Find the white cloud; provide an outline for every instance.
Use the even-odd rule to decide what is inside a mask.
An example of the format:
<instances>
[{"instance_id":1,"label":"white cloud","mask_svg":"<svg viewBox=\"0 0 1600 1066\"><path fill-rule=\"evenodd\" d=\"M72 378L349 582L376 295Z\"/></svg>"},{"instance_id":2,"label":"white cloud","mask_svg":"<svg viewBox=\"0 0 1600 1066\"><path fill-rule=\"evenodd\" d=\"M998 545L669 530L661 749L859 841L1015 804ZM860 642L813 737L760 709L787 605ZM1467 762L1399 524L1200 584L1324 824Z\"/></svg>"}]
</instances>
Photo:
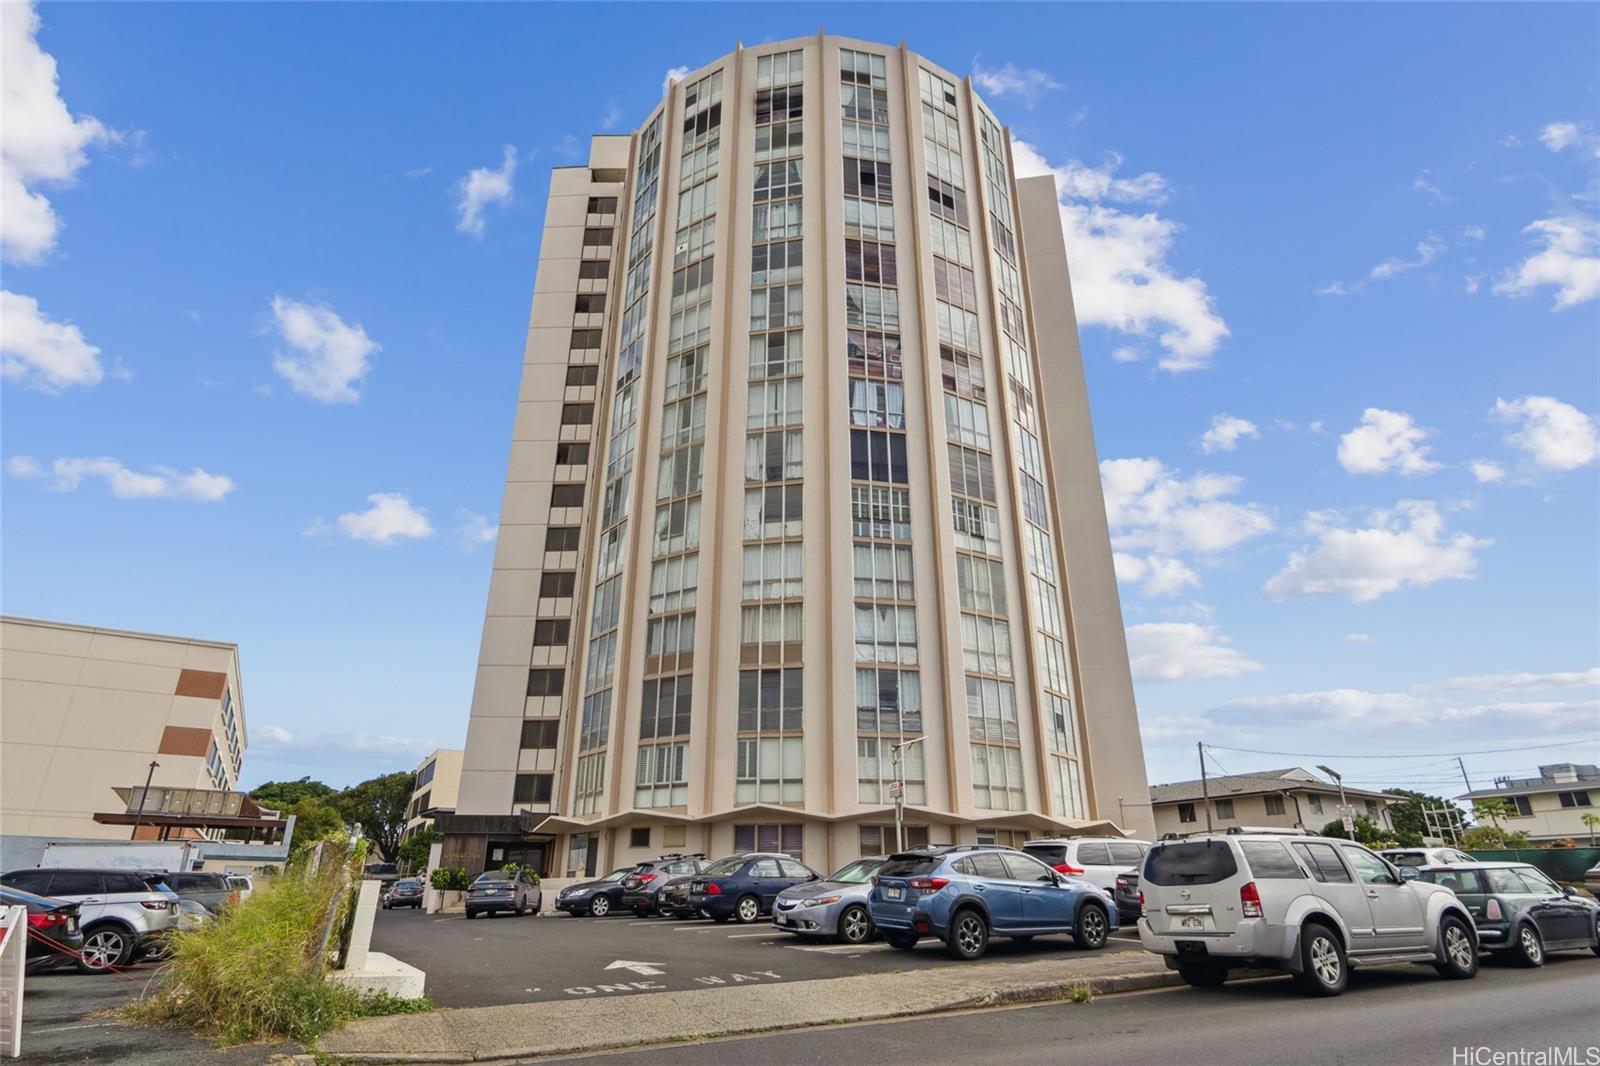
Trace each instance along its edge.
<instances>
[{"instance_id":1,"label":"white cloud","mask_svg":"<svg viewBox=\"0 0 1600 1066\"><path fill-rule=\"evenodd\" d=\"M1537 220L1522 230L1544 245L1542 249L1519 264L1515 269L1506 271L1492 289L1496 294L1520 297L1528 295L1538 288L1549 286L1557 289L1553 311L1565 310L1600 296L1600 255L1595 254L1600 238L1600 223L1586 216L1570 215Z\"/></svg>"},{"instance_id":2,"label":"white cloud","mask_svg":"<svg viewBox=\"0 0 1600 1066\"><path fill-rule=\"evenodd\" d=\"M38 186L68 186L87 161L85 148L117 139L93 116L73 116L59 94L56 60L38 46L39 15L31 3L0 3L0 69L3 73L4 124L0 124L0 198L6 206L0 214L0 255L14 264L39 263L55 246L60 223L48 198L39 191Z\"/></svg>"},{"instance_id":3,"label":"white cloud","mask_svg":"<svg viewBox=\"0 0 1600 1066\"><path fill-rule=\"evenodd\" d=\"M99 359L100 348L88 343L76 325L56 321L43 314L35 298L0 290L0 377L9 383L54 393L71 386L97 384L105 375Z\"/></svg>"},{"instance_id":4,"label":"white cloud","mask_svg":"<svg viewBox=\"0 0 1600 1066\"><path fill-rule=\"evenodd\" d=\"M1481 274L1467 276L1463 280L1463 287L1465 292L1470 295L1476 294L1480 289L1483 281L1486 275Z\"/></svg>"},{"instance_id":5,"label":"white cloud","mask_svg":"<svg viewBox=\"0 0 1600 1066\"><path fill-rule=\"evenodd\" d=\"M473 169L457 183L456 190L458 197L457 208L460 215L456 229L481 240L486 228L484 209L491 204L503 205L511 201L513 193L513 180L517 165L517 151L512 145L503 145L503 161L499 169L481 167Z\"/></svg>"},{"instance_id":6,"label":"white cloud","mask_svg":"<svg viewBox=\"0 0 1600 1066\"><path fill-rule=\"evenodd\" d=\"M1022 69L1009 62L999 68L983 68L974 56L971 76L980 91L992 97L1017 96L1030 108L1044 95L1064 87L1045 71L1030 68Z\"/></svg>"},{"instance_id":7,"label":"white cloud","mask_svg":"<svg viewBox=\"0 0 1600 1066\"><path fill-rule=\"evenodd\" d=\"M1370 645L1375 643L1373 639L1370 635L1363 633L1354 633L1344 636L1345 643Z\"/></svg>"},{"instance_id":8,"label":"white cloud","mask_svg":"<svg viewBox=\"0 0 1600 1066\"><path fill-rule=\"evenodd\" d=\"M1140 361L1142 357L1141 353L1134 347L1125 345L1116 347L1111 354L1112 361L1120 363L1132 363Z\"/></svg>"},{"instance_id":9,"label":"white cloud","mask_svg":"<svg viewBox=\"0 0 1600 1066\"><path fill-rule=\"evenodd\" d=\"M610 102L598 125L603 130L611 130L620 122L623 116L622 109L614 102Z\"/></svg>"},{"instance_id":10,"label":"white cloud","mask_svg":"<svg viewBox=\"0 0 1600 1066\"><path fill-rule=\"evenodd\" d=\"M1446 690L1490 692L1498 693L1566 688L1600 688L1600 666L1584 670L1540 673L1521 672L1469 675L1450 678L1424 687Z\"/></svg>"},{"instance_id":11,"label":"white cloud","mask_svg":"<svg viewBox=\"0 0 1600 1066\"><path fill-rule=\"evenodd\" d=\"M1517 428L1505 437L1506 442L1524 452L1535 467L1548 471L1570 471L1593 463L1600 454L1600 434L1597 430L1595 417L1552 397L1527 396L1511 401L1498 399L1492 413L1498 421L1515 424Z\"/></svg>"},{"instance_id":12,"label":"white cloud","mask_svg":"<svg viewBox=\"0 0 1600 1066\"><path fill-rule=\"evenodd\" d=\"M1477 241L1485 240L1486 232L1483 226L1479 225L1467 225L1462 231L1462 236L1466 239Z\"/></svg>"},{"instance_id":13,"label":"white cloud","mask_svg":"<svg viewBox=\"0 0 1600 1066\"><path fill-rule=\"evenodd\" d=\"M1138 681L1168 681L1240 676L1244 673L1262 669L1261 665L1228 646L1226 638L1220 637L1214 627L1194 623L1168 622L1143 624L1126 627L1128 650L1134 679Z\"/></svg>"},{"instance_id":14,"label":"white cloud","mask_svg":"<svg viewBox=\"0 0 1600 1066\"><path fill-rule=\"evenodd\" d=\"M1357 689L1334 689L1245 698L1230 701L1212 710L1212 715L1221 721L1256 724L1271 723L1278 724L1297 718L1315 722L1393 724L1419 724L1430 719L1433 708L1427 699L1403 693L1370 692Z\"/></svg>"},{"instance_id":15,"label":"white cloud","mask_svg":"<svg viewBox=\"0 0 1600 1066\"><path fill-rule=\"evenodd\" d=\"M323 536L337 533L352 539L385 546L398 539L427 539L435 534L424 509L415 506L402 493L375 493L366 497L371 507L364 511L340 514L332 527L319 519L304 531L307 536Z\"/></svg>"},{"instance_id":16,"label":"white cloud","mask_svg":"<svg viewBox=\"0 0 1600 1066\"><path fill-rule=\"evenodd\" d=\"M1148 742L1182 739L1191 739L1205 736L1214 729L1213 724L1203 717L1186 717L1164 716L1165 717L1141 718L1139 724L1142 739Z\"/></svg>"},{"instance_id":17,"label":"white cloud","mask_svg":"<svg viewBox=\"0 0 1600 1066\"><path fill-rule=\"evenodd\" d=\"M1140 590L1145 596L1170 596L1179 594L1184 588L1201 584L1198 575L1186 565L1176 559L1155 555L1144 557L1114 551L1113 558L1116 575L1119 581L1130 583L1142 583Z\"/></svg>"},{"instance_id":18,"label":"white cloud","mask_svg":"<svg viewBox=\"0 0 1600 1066\"><path fill-rule=\"evenodd\" d=\"M382 347L368 337L360 323L348 324L328 306L294 300L278 295L270 301L280 336L296 351L275 353L273 368L298 393L326 403L357 402L360 398L359 385L370 369L370 356Z\"/></svg>"},{"instance_id":19,"label":"white cloud","mask_svg":"<svg viewBox=\"0 0 1600 1066\"><path fill-rule=\"evenodd\" d=\"M1321 288L1315 290L1316 295L1329 296L1345 296L1350 294L1343 284L1336 280Z\"/></svg>"},{"instance_id":20,"label":"white cloud","mask_svg":"<svg viewBox=\"0 0 1600 1066\"><path fill-rule=\"evenodd\" d=\"M687 66L670 67L665 73L662 82L661 90L663 97L670 92L673 85L682 80L690 73L691 68Z\"/></svg>"},{"instance_id":21,"label":"white cloud","mask_svg":"<svg viewBox=\"0 0 1600 1066\"><path fill-rule=\"evenodd\" d=\"M1373 511L1366 528L1348 528L1327 512L1308 514L1308 527L1318 539L1315 545L1292 553L1284 568L1266 582L1263 591L1274 599L1318 595L1341 595L1354 602L1368 602L1406 586L1422 587L1442 580L1474 578L1478 552L1493 542L1461 533L1447 537L1437 505L1430 501L1401 501L1391 510Z\"/></svg>"},{"instance_id":22,"label":"white cloud","mask_svg":"<svg viewBox=\"0 0 1600 1066\"><path fill-rule=\"evenodd\" d=\"M1430 179L1430 171L1425 171L1413 181L1413 190L1424 194L1434 206L1441 206L1453 202L1453 198L1446 195L1436 182Z\"/></svg>"},{"instance_id":23,"label":"white cloud","mask_svg":"<svg viewBox=\"0 0 1600 1066\"><path fill-rule=\"evenodd\" d=\"M1590 132L1586 124L1579 124L1571 122L1552 122L1544 126L1538 138L1551 152L1561 152L1574 147L1600 157L1600 139Z\"/></svg>"},{"instance_id":24,"label":"white cloud","mask_svg":"<svg viewBox=\"0 0 1600 1066\"><path fill-rule=\"evenodd\" d=\"M1150 210L1140 214L1107 205L1104 201L1161 203L1169 189L1164 177L1151 171L1130 179L1114 176L1121 159L1114 156L1103 168L1091 168L1073 159L1061 167L1049 164L1035 147L1025 141L1012 142L1018 178L1053 173L1061 199L1060 212L1071 268L1074 300L1079 322L1142 337L1154 334L1165 351L1157 365L1173 373L1205 368L1229 331L1203 281L1196 276L1181 277L1169 259L1181 225Z\"/></svg>"},{"instance_id":25,"label":"white cloud","mask_svg":"<svg viewBox=\"0 0 1600 1066\"><path fill-rule=\"evenodd\" d=\"M1209 454L1219 451L1234 451L1241 439L1246 437L1259 439L1258 427L1248 420L1225 414L1220 414L1213 417L1210 427L1200 439L1200 446L1202 451Z\"/></svg>"},{"instance_id":26,"label":"white cloud","mask_svg":"<svg viewBox=\"0 0 1600 1066\"><path fill-rule=\"evenodd\" d=\"M1235 503L1224 498L1236 494L1243 487L1243 478L1203 473L1185 480L1154 458L1104 460L1100 465L1108 517L1114 542L1120 550L1151 549L1169 554L1185 551L1210 554L1229 549L1244 541L1271 531L1275 527L1269 515L1259 505Z\"/></svg>"},{"instance_id":27,"label":"white cloud","mask_svg":"<svg viewBox=\"0 0 1600 1066\"><path fill-rule=\"evenodd\" d=\"M335 751L358 755L386 755L397 756L424 755L438 748L438 743L430 739L368 734L360 732L301 734L274 724L251 727L252 746L258 745L276 751L300 751L321 753Z\"/></svg>"},{"instance_id":28,"label":"white cloud","mask_svg":"<svg viewBox=\"0 0 1600 1066\"><path fill-rule=\"evenodd\" d=\"M1445 247L1445 243L1437 236L1431 234L1416 246L1417 256L1416 260L1407 260L1397 257L1389 257L1372 268L1369 275L1372 279L1380 280L1389 278L1430 264Z\"/></svg>"},{"instance_id":29,"label":"white cloud","mask_svg":"<svg viewBox=\"0 0 1600 1066\"><path fill-rule=\"evenodd\" d=\"M135 472L116 459L108 457L82 458L58 458L47 467L31 456L14 456L6 462L7 473L16 478L52 478L50 489L63 492L74 492L85 479L102 478L114 496L120 499L172 498L206 502L219 502L237 486L229 476L212 474L198 467L186 473L160 466L150 468L147 472Z\"/></svg>"},{"instance_id":30,"label":"white cloud","mask_svg":"<svg viewBox=\"0 0 1600 1066\"><path fill-rule=\"evenodd\" d=\"M480 546L494 543L497 538L498 528L497 524L481 514L464 510L460 512L461 520L454 533L457 543L465 550L470 551Z\"/></svg>"},{"instance_id":31,"label":"white cloud","mask_svg":"<svg viewBox=\"0 0 1600 1066\"><path fill-rule=\"evenodd\" d=\"M1368 407L1363 413L1361 424L1341 437L1338 452L1339 463L1351 474L1377 474L1395 470L1406 476L1428 473L1439 468L1440 464L1427 459L1430 448L1422 443L1430 432L1415 425L1409 414Z\"/></svg>"},{"instance_id":32,"label":"white cloud","mask_svg":"<svg viewBox=\"0 0 1600 1066\"><path fill-rule=\"evenodd\" d=\"M1506 475L1505 468L1499 463L1489 460L1474 460L1469 465L1469 469L1476 480L1480 483L1497 483L1503 481Z\"/></svg>"},{"instance_id":33,"label":"white cloud","mask_svg":"<svg viewBox=\"0 0 1600 1066\"><path fill-rule=\"evenodd\" d=\"M270 724L253 727L252 732L251 742L266 744L270 746L284 746L293 743L293 734L284 728Z\"/></svg>"},{"instance_id":34,"label":"white cloud","mask_svg":"<svg viewBox=\"0 0 1600 1066\"><path fill-rule=\"evenodd\" d=\"M1561 701L1501 702L1461 707L1446 707L1438 713L1438 720L1442 722L1464 721L1487 717L1498 718L1516 722L1530 722L1550 728L1560 728L1577 725L1592 726L1595 721L1600 719L1600 700L1583 700Z\"/></svg>"}]
</instances>

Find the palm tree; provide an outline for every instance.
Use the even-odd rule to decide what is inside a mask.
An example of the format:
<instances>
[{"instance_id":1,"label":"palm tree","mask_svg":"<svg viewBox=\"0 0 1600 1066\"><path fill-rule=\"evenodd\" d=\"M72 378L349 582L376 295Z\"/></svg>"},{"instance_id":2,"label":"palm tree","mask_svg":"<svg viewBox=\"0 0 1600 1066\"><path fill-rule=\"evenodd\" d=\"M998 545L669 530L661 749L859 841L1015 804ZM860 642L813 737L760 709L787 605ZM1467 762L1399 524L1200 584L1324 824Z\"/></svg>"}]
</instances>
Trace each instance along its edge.
<instances>
[{"instance_id":1,"label":"palm tree","mask_svg":"<svg viewBox=\"0 0 1600 1066\"><path fill-rule=\"evenodd\" d=\"M1582 823L1589 829L1591 841L1591 847L1595 847L1596 837L1596 830L1600 825L1600 816L1593 813L1585 813L1581 819Z\"/></svg>"},{"instance_id":2,"label":"palm tree","mask_svg":"<svg viewBox=\"0 0 1600 1066\"><path fill-rule=\"evenodd\" d=\"M1473 812L1476 819L1488 819L1498 828L1502 828L1501 820L1515 815L1516 809L1510 800L1504 798L1492 797L1473 801Z\"/></svg>"}]
</instances>

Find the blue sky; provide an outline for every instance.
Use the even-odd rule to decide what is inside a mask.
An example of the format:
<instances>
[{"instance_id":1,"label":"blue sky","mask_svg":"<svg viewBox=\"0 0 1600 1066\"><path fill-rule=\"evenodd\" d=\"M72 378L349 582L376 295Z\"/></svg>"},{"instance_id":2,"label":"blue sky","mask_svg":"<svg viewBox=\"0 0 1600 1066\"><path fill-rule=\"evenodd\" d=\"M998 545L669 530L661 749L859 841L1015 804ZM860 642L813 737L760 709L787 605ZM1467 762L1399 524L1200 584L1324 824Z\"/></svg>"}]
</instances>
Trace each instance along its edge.
<instances>
[{"instance_id":1,"label":"blue sky","mask_svg":"<svg viewBox=\"0 0 1600 1066\"><path fill-rule=\"evenodd\" d=\"M1351 780L1452 789L1447 752L1585 742L1468 758L1475 780L1600 753L1600 465L1600 255L1595 7L1583 5L891 6L86 5L6 6L5 262L1 606L10 613L238 641L252 735L246 781L308 773L342 784L463 741L505 460L549 168L577 159L592 131L629 128L658 101L669 68L699 66L734 46L827 30L907 45L957 72L971 72L1018 142L1019 163L1057 172L1153 781L1194 776L1196 739L1236 749L1408 758L1336 760ZM1323 760L1219 749L1217 767L1235 772Z\"/></svg>"}]
</instances>

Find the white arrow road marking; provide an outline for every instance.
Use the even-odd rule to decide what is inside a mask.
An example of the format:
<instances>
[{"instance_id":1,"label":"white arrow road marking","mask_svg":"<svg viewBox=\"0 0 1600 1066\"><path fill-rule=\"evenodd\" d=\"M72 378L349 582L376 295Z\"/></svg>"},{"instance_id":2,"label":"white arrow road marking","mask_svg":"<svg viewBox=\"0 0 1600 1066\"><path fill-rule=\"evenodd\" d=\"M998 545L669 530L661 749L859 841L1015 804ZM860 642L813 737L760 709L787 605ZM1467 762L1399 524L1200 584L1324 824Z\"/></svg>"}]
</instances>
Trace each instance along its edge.
<instances>
[{"instance_id":1,"label":"white arrow road marking","mask_svg":"<svg viewBox=\"0 0 1600 1066\"><path fill-rule=\"evenodd\" d=\"M663 964L622 960L616 960L605 967L606 971L623 969L642 975L662 975L665 971L657 967Z\"/></svg>"}]
</instances>

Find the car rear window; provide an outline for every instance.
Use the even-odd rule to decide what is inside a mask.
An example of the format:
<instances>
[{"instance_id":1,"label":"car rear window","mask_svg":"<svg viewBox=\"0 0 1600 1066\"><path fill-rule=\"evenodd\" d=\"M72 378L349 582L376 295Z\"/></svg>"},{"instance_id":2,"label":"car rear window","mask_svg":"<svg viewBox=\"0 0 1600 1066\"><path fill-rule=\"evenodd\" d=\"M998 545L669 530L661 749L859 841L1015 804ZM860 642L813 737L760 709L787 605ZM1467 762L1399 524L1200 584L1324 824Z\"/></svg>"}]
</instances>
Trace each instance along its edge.
<instances>
[{"instance_id":1,"label":"car rear window","mask_svg":"<svg viewBox=\"0 0 1600 1066\"><path fill-rule=\"evenodd\" d=\"M1024 844L1024 851L1052 866L1063 864L1066 860L1066 849L1063 845L1043 844Z\"/></svg>"},{"instance_id":2,"label":"car rear window","mask_svg":"<svg viewBox=\"0 0 1600 1066\"><path fill-rule=\"evenodd\" d=\"M1384 852L1380 854L1396 866L1405 867L1419 867L1427 864L1426 854L1422 852Z\"/></svg>"},{"instance_id":3,"label":"car rear window","mask_svg":"<svg viewBox=\"0 0 1600 1066\"><path fill-rule=\"evenodd\" d=\"M1275 841L1241 841L1240 846L1253 876L1258 879L1304 879L1304 872L1282 843Z\"/></svg>"},{"instance_id":4,"label":"car rear window","mask_svg":"<svg viewBox=\"0 0 1600 1066\"><path fill-rule=\"evenodd\" d=\"M891 857L878 871L879 876L903 878L920 876L931 872L941 864L941 858L936 856L914 856L910 857Z\"/></svg>"},{"instance_id":5,"label":"car rear window","mask_svg":"<svg viewBox=\"0 0 1600 1066\"><path fill-rule=\"evenodd\" d=\"M1476 870L1425 870L1418 872L1417 880L1435 884L1448 888L1457 894L1481 895L1486 893L1484 882L1481 873Z\"/></svg>"},{"instance_id":6,"label":"car rear window","mask_svg":"<svg viewBox=\"0 0 1600 1066\"><path fill-rule=\"evenodd\" d=\"M1172 886L1217 883L1237 874L1237 864L1231 848L1223 841L1200 841L1155 845L1147 855L1143 879L1157 886Z\"/></svg>"}]
</instances>

